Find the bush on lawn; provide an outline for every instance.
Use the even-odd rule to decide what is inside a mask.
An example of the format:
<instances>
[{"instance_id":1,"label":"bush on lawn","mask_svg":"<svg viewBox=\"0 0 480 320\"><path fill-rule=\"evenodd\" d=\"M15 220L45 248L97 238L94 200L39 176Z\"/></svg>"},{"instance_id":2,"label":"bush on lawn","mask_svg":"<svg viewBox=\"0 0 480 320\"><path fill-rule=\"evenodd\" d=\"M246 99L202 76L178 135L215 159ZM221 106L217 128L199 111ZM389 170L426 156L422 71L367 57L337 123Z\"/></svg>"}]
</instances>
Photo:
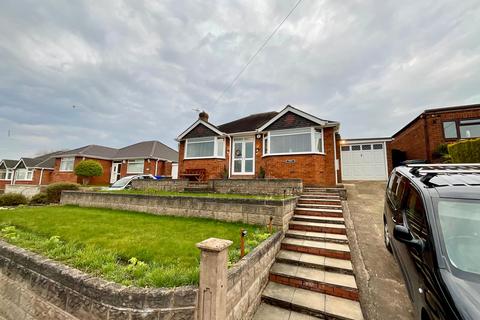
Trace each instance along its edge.
<instances>
[{"instance_id":1,"label":"bush on lawn","mask_svg":"<svg viewBox=\"0 0 480 320\"><path fill-rule=\"evenodd\" d=\"M61 192L64 190L79 190L79 186L78 184L68 183L53 183L55 184L51 184L46 188L47 199L49 203L56 203L60 202Z\"/></svg>"},{"instance_id":2,"label":"bush on lawn","mask_svg":"<svg viewBox=\"0 0 480 320\"><path fill-rule=\"evenodd\" d=\"M450 156L453 163L480 163L480 138L476 139L462 141L448 145L448 152Z\"/></svg>"},{"instance_id":3,"label":"bush on lawn","mask_svg":"<svg viewBox=\"0 0 480 320\"><path fill-rule=\"evenodd\" d=\"M88 184L91 177L102 176L103 174L103 168L100 164L100 163L94 160L83 160L75 167L74 171L77 176L82 177L83 182L83 186Z\"/></svg>"},{"instance_id":4,"label":"bush on lawn","mask_svg":"<svg viewBox=\"0 0 480 320\"><path fill-rule=\"evenodd\" d=\"M27 204L28 202L27 198L23 195L18 193L7 193L0 196L0 206L14 206Z\"/></svg>"},{"instance_id":5,"label":"bush on lawn","mask_svg":"<svg viewBox=\"0 0 480 320\"><path fill-rule=\"evenodd\" d=\"M46 193L44 192L42 192L35 195L31 198L30 203L32 205L37 205L48 204L48 197Z\"/></svg>"}]
</instances>

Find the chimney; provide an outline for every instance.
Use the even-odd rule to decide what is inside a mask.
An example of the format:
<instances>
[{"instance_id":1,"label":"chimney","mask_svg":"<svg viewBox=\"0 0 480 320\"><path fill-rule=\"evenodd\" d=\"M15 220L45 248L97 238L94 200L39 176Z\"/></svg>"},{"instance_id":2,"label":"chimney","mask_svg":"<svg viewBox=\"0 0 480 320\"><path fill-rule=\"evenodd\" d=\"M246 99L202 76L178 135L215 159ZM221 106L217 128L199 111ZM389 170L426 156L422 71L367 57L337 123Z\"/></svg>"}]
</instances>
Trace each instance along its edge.
<instances>
[{"instance_id":1,"label":"chimney","mask_svg":"<svg viewBox=\"0 0 480 320\"><path fill-rule=\"evenodd\" d=\"M203 111L199 113L199 119L203 121L208 122L209 118L208 112L207 114L205 111Z\"/></svg>"}]
</instances>

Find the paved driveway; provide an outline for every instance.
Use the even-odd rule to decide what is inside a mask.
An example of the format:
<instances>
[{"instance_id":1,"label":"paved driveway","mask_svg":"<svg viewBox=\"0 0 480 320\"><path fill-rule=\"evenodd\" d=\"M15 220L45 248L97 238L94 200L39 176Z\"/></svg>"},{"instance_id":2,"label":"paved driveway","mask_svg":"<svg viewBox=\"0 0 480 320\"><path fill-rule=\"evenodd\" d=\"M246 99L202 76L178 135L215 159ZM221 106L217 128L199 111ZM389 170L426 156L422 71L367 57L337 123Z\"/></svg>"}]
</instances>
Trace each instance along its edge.
<instances>
[{"instance_id":1,"label":"paved driveway","mask_svg":"<svg viewBox=\"0 0 480 320\"><path fill-rule=\"evenodd\" d=\"M346 216L347 227L352 227L353 222L354 233L349 231L349 238L353 237L357 239L350 239L353 261L356 273L358 286L360 290L361 304L367 319L409 319L414 319L413 309L406 290L401 273L394 258L386 249L383 242L383 212L385 187L386 183L361 181L345 183L348 193L348 205L350 213L350 219ZM357 244L352 247L352 241Z\"/></svg>"}]
</instances>

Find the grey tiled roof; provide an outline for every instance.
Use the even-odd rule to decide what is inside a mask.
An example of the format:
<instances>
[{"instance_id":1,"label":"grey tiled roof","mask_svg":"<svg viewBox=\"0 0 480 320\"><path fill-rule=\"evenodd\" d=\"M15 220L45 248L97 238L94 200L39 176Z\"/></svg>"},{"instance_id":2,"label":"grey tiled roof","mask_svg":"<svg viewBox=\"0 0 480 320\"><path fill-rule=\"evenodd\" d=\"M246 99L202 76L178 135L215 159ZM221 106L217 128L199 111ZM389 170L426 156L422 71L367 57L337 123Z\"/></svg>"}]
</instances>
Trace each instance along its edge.
<instances>
[{"instance_id":1,"label":"grey tiled roof","mask_svg":"<svg viewBox=\"0 0 480 320\"><path fill-rule=\"evenodd\" d=\"M89 145L78 148L66 151L61 153L57 155L57 157L76 156L82 156L89 157L106 159L110 159L114 157L118 150L118 149L97 145Z\"/></svg>"},{"instance_id":2,"label":"grey tiled roof","mask_svg":"<svg viewBox=\"0 0 480 320\"><path fill-rule=\"evenodd\" d=\"M119 149L114 158L118 159L141 158L162 159L168 160L174 162L178 162L178 152L158 141L144 141Z\"/></svg>"},{"instance_id":3,"label":"grey tiled roof","mask_svg":"<svg viewBox=\"0 0 480 320\"><path fill-rule=\"evenodd\" d=\"M20 160L16 160L2 159L4 160L0 160L0 163L4 163L6 168L9 169L13 169L18 162Z\"/></svg>"}]
</instances>

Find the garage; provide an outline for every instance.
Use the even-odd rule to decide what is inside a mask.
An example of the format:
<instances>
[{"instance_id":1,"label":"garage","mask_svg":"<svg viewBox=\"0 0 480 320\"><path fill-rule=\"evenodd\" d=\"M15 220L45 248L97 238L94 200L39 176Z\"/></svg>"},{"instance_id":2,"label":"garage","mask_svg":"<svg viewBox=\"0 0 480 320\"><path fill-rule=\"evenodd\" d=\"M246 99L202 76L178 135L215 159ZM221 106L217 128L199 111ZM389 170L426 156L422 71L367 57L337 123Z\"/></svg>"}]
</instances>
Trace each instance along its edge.
<instances>
[{"instance_id":1,"label":"garage","mask_svg":"<svg viewBox=\"0 0 480 320\"><path fill-rule=\"evenodd\" d=\"M386 151L387 143L391 139L383 139L361 140L351 139L349 140L343 140L341 146L342 179L345 180L386 180L388 176L388 171Z\"/></svg>"}]
</instances>

